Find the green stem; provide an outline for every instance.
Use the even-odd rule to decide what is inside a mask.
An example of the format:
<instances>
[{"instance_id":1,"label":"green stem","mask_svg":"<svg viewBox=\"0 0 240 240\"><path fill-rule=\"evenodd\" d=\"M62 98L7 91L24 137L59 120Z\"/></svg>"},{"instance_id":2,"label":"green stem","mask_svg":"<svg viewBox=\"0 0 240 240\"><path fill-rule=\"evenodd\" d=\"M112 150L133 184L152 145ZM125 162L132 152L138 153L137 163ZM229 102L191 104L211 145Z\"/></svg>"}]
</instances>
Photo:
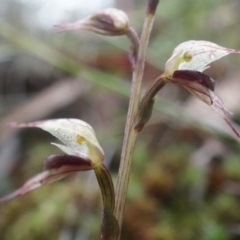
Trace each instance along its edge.
<instances>
[{"instance_id":1,"label":"green stem","mask_svg":"<svg viewBox=\"0 0 240 240\"><path fill-rule=\"evenodd\" d=\"M138 113L140 98L141 89L144 67L145 66L146 52L152 27L154 20L154 13L147 10L139 46L138 55L135 67L133 72L131 92L128 112L125 130L124 136L123 147L121 157L120 166L117 184L116 193L116 198L115 215L118 221L120 229L122 224L123 215L127 191L129 180L131 165L137 137L138 132L134 127L134 123ZM118 238L120 240L120 234Z\"/></svg>"},{"instance_id":2,"label":"green stem","mask_svg":"<svg viewBox=\"0 0 240 240\"><path fill-rule=\"evenodd\" d=\"M104 208L108 208L109 210L113 212L115 205L115 201L114 188L111 176L108 170L104 164L103 164L98 167L94 169L95 173L97 179L102 193L103 203Z\"/></svg>"}]
</instances>

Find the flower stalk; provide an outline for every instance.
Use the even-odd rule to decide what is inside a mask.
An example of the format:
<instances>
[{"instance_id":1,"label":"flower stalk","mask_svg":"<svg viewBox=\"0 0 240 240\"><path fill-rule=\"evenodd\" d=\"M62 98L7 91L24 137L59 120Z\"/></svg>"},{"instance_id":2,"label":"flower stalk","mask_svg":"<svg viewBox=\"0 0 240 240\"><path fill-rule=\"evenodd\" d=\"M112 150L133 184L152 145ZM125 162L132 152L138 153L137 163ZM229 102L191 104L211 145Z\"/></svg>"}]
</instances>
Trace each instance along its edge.
<instances>
[{"instance_id":1,"label":"flower stalk","mask_svg":"<svg viewBox=\"0 0 240 240\"><path fill-rule=\"evenodd\" d=\"M168 81L168 79L163 73L155 78L153 82L146 91L141 101L137 118L136 117L135 125L134 123L135 128L138 132L141 131L145 124L147 123L150 118L152 113L152 109L154 104L155 98L155 96L160 89L165 86L165 85Z\"/></svg>"},{"instance_id":2,"label":"flower stalk","mask_svg":"<svg viewBox=\"0 0 240 240\"><path fill-rule=\"evenodd\" d=\"M138 133L134 126L135 120L136 120L139 108L141 90L143 74L145 64L146 54L147 46L148 48L149 39L153 24L154 20L155 12L152 8L150 12L149 8L153 6L149 2L153 2L152 1L148 1L148 6L144 23L138 51L138 54L135 67L133 71L131 92L126 124L123 143L123 147L121 157L118 179L117 181L116 196L115 216L118 221L120 229L122 224L123 214L129 179L131 167L135 145ZM155 10L157 7L157 3L155 5ZM120 240L120 234L118 238ZM156 3L159 1L154 1Z\"/></svg>"},{"instance_id":3,"label":"flower stalk","mask_svg":"<svg viewBox=\"0 0 240 240\"><path fill-rule=\"evenodd\" d=\"M127 33L126 34L129 39L131 42L132 43L131 48L129 54L129 58L132 65L133 70L134 68L137 60L139 45L139 38L134 28L130 26Z\"/></svg>"}]
</instances>

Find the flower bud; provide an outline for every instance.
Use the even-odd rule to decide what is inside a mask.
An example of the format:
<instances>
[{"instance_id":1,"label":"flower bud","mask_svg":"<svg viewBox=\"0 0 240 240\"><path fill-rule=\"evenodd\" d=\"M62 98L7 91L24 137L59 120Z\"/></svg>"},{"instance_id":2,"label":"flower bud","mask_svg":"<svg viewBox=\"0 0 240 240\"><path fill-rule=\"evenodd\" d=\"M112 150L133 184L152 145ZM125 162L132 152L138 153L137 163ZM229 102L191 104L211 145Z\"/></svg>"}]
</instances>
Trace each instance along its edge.
<instances>
[{"instance_id":1,"label":"flower bud","mask_svg":"<svg viewBox=\"0 0 240 240\"><path fill-rule=\"evenodd\" d=\"M127 33L129 29L129 21L128 17L125 12L122 11L114 8L107 8L109 9L105 9L98 11L84 19L80 20L76 22L64 24L55 25L55 27L59 27L60 31L82 30L92 31L93 32L104 35L108 35L112 36L123 35Z\"/></svg>"}]
</instances>

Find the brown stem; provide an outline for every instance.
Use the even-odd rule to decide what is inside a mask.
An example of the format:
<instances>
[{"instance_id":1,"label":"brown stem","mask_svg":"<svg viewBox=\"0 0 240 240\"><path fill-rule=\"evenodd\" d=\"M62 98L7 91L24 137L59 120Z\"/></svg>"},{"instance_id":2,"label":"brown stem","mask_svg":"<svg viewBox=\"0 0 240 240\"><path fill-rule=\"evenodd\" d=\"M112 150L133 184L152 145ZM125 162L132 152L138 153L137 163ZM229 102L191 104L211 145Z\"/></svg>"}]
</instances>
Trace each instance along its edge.
<instances>
[{"instance_id":1,"label":"brown stem","mask_svg":"<svg viewBox=\"0 0 240 240\"><path fill-rule=\"evenodd\" d=\"M150 14L154 15L156 10L159 3L159 0L148 0L147 3L148 4L147 7L147 12Z\"/></svg>"},{"instance_id":2,"label":"brown stem","mask_svg":"<svg viewBox=\"0 0 240 240\"><path fill-rule=\"evenodd\" d=\"M130 173L132 160L136 142L138 131L134 127L134 123L136 119L139 107L140 100L140 96L143 74L145 63L146 56L146 52L152 27L154 20L154 14L150 14L147 10L142 33L138 53L136 64L133 72L131 92L128 112L125 130L124 136L123 147L121 157L120 166L117 184L116 195L116 200L115 215L121 228L126 197L129 180ZM120 234L118 238L120 240Z\"/></svg>"},{"instance_id":3,"label":"brown stem","mask_svg":"<svg viewBox=\"0 0 240 240\"><path fill-rule=\"evenodd\" d=\"M129 29L127 33L128 38L129 38L132 43L131 49L129 54L129 58L132 65L133 70L136 64L138 53L139 45L139 41L140 41L138 36L134 28L130 27L129 28Z\"/></svg>"}]
</instances>

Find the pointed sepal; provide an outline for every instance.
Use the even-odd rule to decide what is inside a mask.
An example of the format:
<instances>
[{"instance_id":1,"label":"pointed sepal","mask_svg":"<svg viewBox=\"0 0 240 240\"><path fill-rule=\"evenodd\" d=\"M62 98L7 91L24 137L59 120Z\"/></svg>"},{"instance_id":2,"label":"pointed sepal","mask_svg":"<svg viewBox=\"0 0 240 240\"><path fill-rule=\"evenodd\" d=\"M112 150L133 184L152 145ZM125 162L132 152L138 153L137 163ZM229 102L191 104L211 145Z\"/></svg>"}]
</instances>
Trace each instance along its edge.
<instances>
[{"instance_id":1,"label":"pointed sepal","mask_svg":"<svg viewBox=\"0 0 240 240\"><path fill-rule=\"evenodd\" d=\"M6 202L18 197L22 196L42 186L59 180L74 172L83 171L94 169L94 166L91 161L76 156L68 155L52 155L48 157L47 157L44 162L44 170L43 172L38 174L31 178L21 187L17 190L10 194L4 197L0 198L0 202Z\"/></svg>"},{"instance_id":2,"label":"pointed sepal","mask_svg":"<svg viewBox=\"0 0 240 240\"><path fill-rule=\"evenodd\" d=\"M171 78L171 82L172 82L187 89L188 90L202 101L209 105L215 111L223 118L233 131L236 135L236 136L240 138L239 134L232 124L228 118L228 117L232 115L232 113L225 107L223 102L218 95L214 93L215 81L209 76L203 73L197 71L185 70L178 70L173 73L173 77Z\"/></svg>"}]
</instances>

